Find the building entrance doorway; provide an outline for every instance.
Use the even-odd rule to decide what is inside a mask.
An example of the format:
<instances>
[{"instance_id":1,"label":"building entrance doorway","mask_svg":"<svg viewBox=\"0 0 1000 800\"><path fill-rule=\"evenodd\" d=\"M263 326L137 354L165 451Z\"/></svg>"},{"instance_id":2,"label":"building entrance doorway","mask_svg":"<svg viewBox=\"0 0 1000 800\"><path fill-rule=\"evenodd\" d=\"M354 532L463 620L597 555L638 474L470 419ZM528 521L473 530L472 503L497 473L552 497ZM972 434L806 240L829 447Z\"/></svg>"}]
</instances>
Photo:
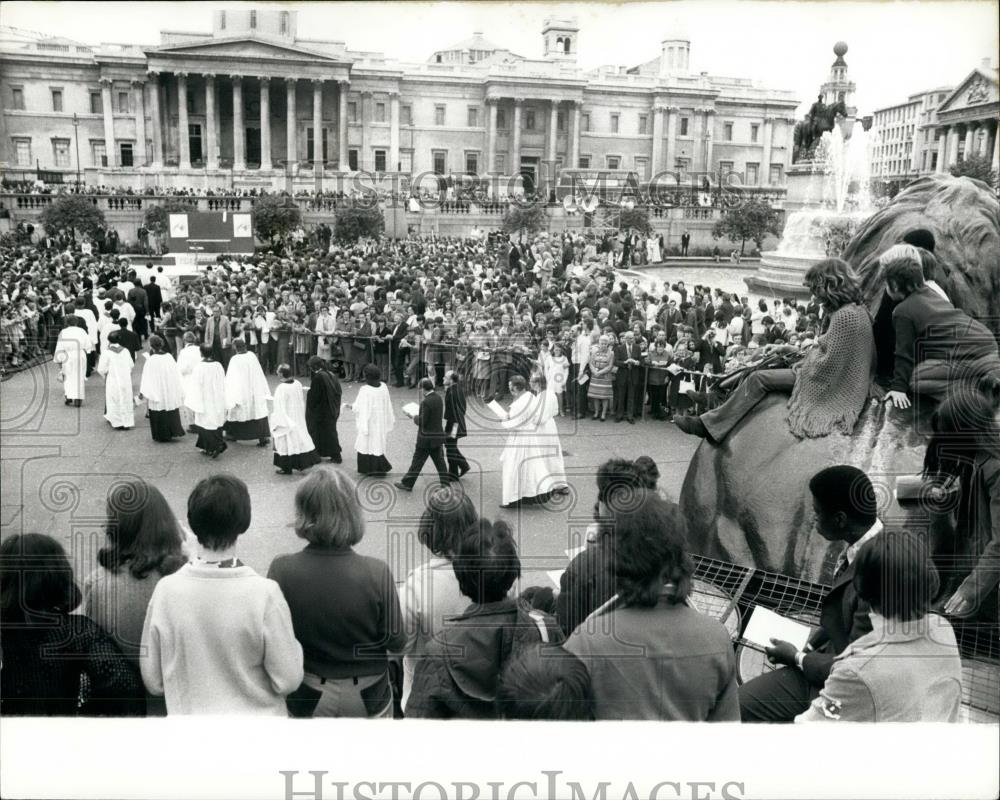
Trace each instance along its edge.
<instances>
[{"instance_id":1,"label":"building entrance doorway","mask_svg":"<svg viewBox=\"0 0 1000 800\"><path fill-rule=\"evenodd\" d=\"M259 128L246 128L246 162L248 166L259 167L261 162L261 137Z\"/></svg>"},{"instance_id":2,"label":"building entrance doorway","mask_svg":"<svg viewBox=\"0 0 1000 800\"><path fill-rule=\"evenodd\" d=\"M519 174L521 175L525 194L531 194L535 192L538 181L539 158L535 156L522 156L520 160Z\"/></svg>"}]
</instances>

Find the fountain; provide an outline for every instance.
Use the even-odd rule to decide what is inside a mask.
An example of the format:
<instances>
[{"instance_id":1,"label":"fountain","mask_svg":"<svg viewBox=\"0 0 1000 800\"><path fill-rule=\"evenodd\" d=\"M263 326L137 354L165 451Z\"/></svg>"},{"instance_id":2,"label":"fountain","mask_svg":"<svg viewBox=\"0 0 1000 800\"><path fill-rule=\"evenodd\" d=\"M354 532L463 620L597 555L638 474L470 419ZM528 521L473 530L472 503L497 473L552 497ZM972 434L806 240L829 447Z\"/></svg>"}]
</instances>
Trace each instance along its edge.
<instances>
[{"instance_id":1,"label":"fountain","mask_svg":"<svg viewBox=\"0 0 1000 800\"><path fill-rule=\"evenodd\" d=\"M856 126L856 111L850 104L855 85L847 78L847 66L843 59L848 46L839 41L833 50L837 58L831 69L831 73L808 117L796 126L794 162L787 174L787 194L784 204L787 215L784 229L777 250L762 253L760 268L755 274L744 279L749 289L755 293L779 297L808 298L809 292L803 285L804 276L811 265L842 250L862 221L873 212L869 190L869 155L865 126Z\"/></svg>"}]
</instances>

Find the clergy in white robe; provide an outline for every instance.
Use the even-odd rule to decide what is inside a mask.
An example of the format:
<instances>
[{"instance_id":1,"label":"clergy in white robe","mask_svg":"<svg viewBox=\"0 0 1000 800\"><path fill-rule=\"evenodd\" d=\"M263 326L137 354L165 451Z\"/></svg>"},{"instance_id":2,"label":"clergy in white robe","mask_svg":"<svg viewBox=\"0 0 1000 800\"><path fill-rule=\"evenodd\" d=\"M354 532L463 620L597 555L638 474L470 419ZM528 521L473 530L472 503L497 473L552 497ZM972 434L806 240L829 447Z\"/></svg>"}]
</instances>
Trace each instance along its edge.
<instances>
[{"instance_id":1,"label":"clergy in white robe","mask_svg":"<svg viewBox=\"0 0 1000 800\"><path fill-rule=\"evenodd\" d=\"M146 399L149 414L151 434L154 441L169 442L175 438L184 436L184 428L181 422L179 410L183 400L182 380L179 367L166 349L166 343L162 337L154 334L150 339L150 354L144 365L140 383L140 399Z\"/></svg>"},{"instance_id":2,"label":"clergy in white robe","mask_svg":"<svg viewBox=\"0 0 1000 800\"><path fill-rule=\"evenodd\" d=\"M509 382L511 393L514 399L505 419L501 420L501 426L510 432L500 457L502 482L502 507L509 507L522 500L544 499L551 490L544 442L539 434L540 407L537 398L528 391L526 382L522 376L514 375Z\"/></svg>"},{"instance_id":3,"label":"clergy in white robe","mask_svg":"<svg viewBox=\"0 0 1000 800\"><path fill-rule=\"evenodd\" d=\"M542 485L540 494L568 491L568 486L565 474L565 468L558 428L555 419L560 409L560 398L547 382L543 376L535 376L530 385L535 394L535 406L537 410L538 420L537 434L543 450L547 478Z\"/></svg>"},{"instance_id":4,"label":"clergy in white robe","mask_svg":"<svg viewBox=\"0 0 1000 800\"><path fill-rule=\"evenodd\" d=\"M225 372L221 364L214 360L211 345L202 345L200 349L202 359L194 368L188 389L184 399L185 404L194 414L194 427L198 434L196 445L205 454L215 458L227 448L221 432L226 420L225 385Z\"/></svg>"},{"instance_id":5,"label":"clergy in white robe","mask_svg":"<svg viewBox=\"0 0 1000 800\"><path fill-rule=\"evenodd\" d=\"M288 364L283 364L278 367L278 374L281 380L275 390L273 398L273 409L269 417L270 430L274 449L274 464L281 474L291 474L294 469L303 470L321 461L312 439L308 433L305 416L304 386L292 377L292 371Z\"/></svg>"},{"instance_id":6,"label":"clergy in white robe","mask_svg":"<svg viewBox=\"0 0 1000 800\"><path fill-rule=\"evenodd\" d=\"M80 406L85 395L85 385L87 366L87 355L92 349L88 333L74 324L67 324L59 334L54 353L53 360L60 368L59 377L62 382L66 405Z\"/></svg>"},{"instance_id":7,"label":"clergy in white robe","mask_svg":"<svg viewBox=\"0 0 1000 800\"><path fill-rule=\"evenodd\" d=\"M119 334L113 332L109 338L109 347L101 354L96 370L105 380L105 411L104 418L117 430L133 428L135 424L134 419L135 402L132 388L132 375L133 361L130 352L119 344L118 339Z\"/></svg>"},{"instance_id":8,"label":"clergy in white robe","mask_svg":"<svg viewBox=\"0 0 1000 800\"><path fill-rule=\"evenodd\" d=\"M367 365L364 372L366 384L360 388L355 402L349 406L354 411L357 431L357 436L355 445L359 473L366 475L382 475L392 471L392 466L386 457L388 433L394 428L395 420L387 385L382 380L378 368L373 365Z\"/></svg>"},{"instance_id":9,"label":"clergy in white robe","mask_svg":"<svg viewBox=\"0 0 1000 800\"><path fill-rule=\"evenodd\" d=\"M269 402L272 398L267 381L256 355L247 351L246 343L241 337L232 342L235 353L229 361L225 382L225 401L227 412L225 426L225 437L237 441L258 439L258 446L266 446L270 435L268 420L270 411Z\"/></svg>"},{"instance_id":10,"label":"clergy in white robe","mask_svg":"<svg viewBox=\"0 0 1000 800\"><path fill-rule=\"evenodd\" d=\"M194 333L189 332L184 334L184 347L179 351L177 362L182 384L182 393L181 420L183 425L190 430L194 420L194 414L187 400L191 391L194 370L202 358L201 351Z\"/></svg>"}]
</instances>

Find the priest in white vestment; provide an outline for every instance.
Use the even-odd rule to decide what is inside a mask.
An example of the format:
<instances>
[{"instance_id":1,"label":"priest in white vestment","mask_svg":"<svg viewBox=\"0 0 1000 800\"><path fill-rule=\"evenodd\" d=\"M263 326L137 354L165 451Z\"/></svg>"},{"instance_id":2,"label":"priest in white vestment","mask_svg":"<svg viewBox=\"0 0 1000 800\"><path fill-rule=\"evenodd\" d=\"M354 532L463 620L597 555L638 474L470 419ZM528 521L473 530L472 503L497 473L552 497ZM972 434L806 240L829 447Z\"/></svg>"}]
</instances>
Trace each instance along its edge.
<instances>
[{"instance_id":1,"label":"priest in white vestment","mask_svg":"<svg viewBox=\"0 0 1000 800\"><path fill-rule=\"evenodd\" d=\"M357 430L357 436L355 445L359 473L366 475L385 475L393 469L386 456L388 434L394 427L395 419L387 386L381 378L380 370L375 365L369 364L364 369L365 385L361 387L354 403L346 406L354 410Z\"/></svg>"},{"instance_id":2,"label":"priest in white vestment","mask_svg":"<svg viewBox=\"0 0 1000 800\"><path fill-rule=\"evenodd\" d=\"M246 341L240 338L233 340L234 354L229 362L225 380L225 401L227 412L225 426L225 436L232 440L241 441L257 439L260 447L266 446L270 436L268 419L272 397L267 381L256 355L247 351Z\"/></svg>"},{"instance_id":3,"label":"priest in white vestment","mask_svg":"<svg viewBox=\"0 0 1000 800\"><path fill-rule=\"evenodd\" d=\"M521 375L514 375L509 382L509 388L514 399L506 416L501 422L502 427L510 431L507 441L500 457L502 482L501 507L511 507L520 501L538 501L546 499L549 490L548 464L545 455L545 445L538 432L540 413L539 400L527 390L527 383Z\"/></svg>"},{"instance_id":4,"label":"priest in white vestment","mask_svg":"<svg viewBox=\"0 0 1000 800\"><path fill-rule=\"evenodd\" d=\"M61 331L56 344L53 360L60 368L59 376L62 381L66 405L80 406L85 396L85 385L87 366L87 355L92 349L89 334L83 329L69 322Z\"/></svg>"},{"instance_id":5,"label":"priest in white vestment","mask_svg":"<svg viewBox=\"0 0 1000 800\"><path fill-rule=\"evenodd\" d=\"M140 385L140 399L146 399L150 423L151 434L154 441L161 442L169 442L176 438L184 436L184 428L181 422L179 410L183 400L182 379L178 365L168 351L165 339L155 334L150 337L150 354L144 364Z\"/></svg>"},{"instance_id":6,"label":"priest in white vestment","mask_svg":"<svg viewBox=\"0 0 1000 800\"><path fill-rule=\"evenodd\" d=\"M180 411L182 424L192 433L196 432L193 427L194 413L188 401L193 381L193 374L197 365L202 361L201 351L195 334L191 332L186 332L183 337L184 345L179 352L177 362L182 384L182 405Z\"/></svg>"},{"instance_id":7,"label":"priest in white vestment","mask_svg":"<svg viewBox=\"0 0 1000 800\"><path fill-rule=\"evenodd\" d=\"M196 446L205 454L214 458L228 448L221 433L226 420L225 383L225 372L221 364L213 358L212 345L201 345L200 349L202 360L195 366L184 401L186 406L194 413L194 427L198 435Z\"/></svg>"},{"instance_id":8,"label":"priest in white vestment","mask_svg":"<svg viewBox=\"0 0 1000 800\"><path fill-rule=\"evenodd\" d=\"M549 386L545 377L541 375L534 375L531 382L531 389L535 393L538 412L538 426L537 431L544 454L545 467L547 479L542 486L540 494L568 492L568 484L566 480L564 461L558 429L555 418L559 414L560 406L559 396Z\"/></svg>"},{"instance_id":9,"label":"priest in white vestment","mask_svg":"<svg viewBox=\"0 0 1000 800\"><path fill-rule=\"evenodd\" d=\"M129 429L134 427L134 397L132 389L132 376L133 360L130 352L119 343L120 332L112 332L109 338L109 347L101 354L96 370L105 380L105 401L106 407L104 417L115 430Z\"/></svg>"},{"instance_id":10,"label":"priest in white vestment","mask_svg":"<svg viewBox=\"0 0 1000 800\"><path fill-rule=\"evenodd\" d=\"M320 461L320 457L316 451L314 443L308 432L305 415L304 388L300 382L292 377L292 368L287 364L280 364L277 371L281 381L275 389L273 399L273 409L269 417L269 422L274 451L273 463L281 474L291 474L293 470L304 470Z\"/></svg>"}]
</instances>

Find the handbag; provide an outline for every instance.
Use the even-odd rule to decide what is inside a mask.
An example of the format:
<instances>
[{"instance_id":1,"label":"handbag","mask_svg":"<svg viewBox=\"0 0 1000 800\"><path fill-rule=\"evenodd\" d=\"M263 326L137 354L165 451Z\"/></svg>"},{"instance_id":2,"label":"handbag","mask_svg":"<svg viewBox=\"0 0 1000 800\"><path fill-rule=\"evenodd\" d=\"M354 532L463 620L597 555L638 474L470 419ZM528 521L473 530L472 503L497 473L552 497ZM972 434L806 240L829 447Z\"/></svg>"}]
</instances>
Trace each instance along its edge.
<instances>
[{"instance_id":1,"label":"handbag","mask_svg":"<svg viewBox=\"0 0 1000 800\"><path fill-rule=\"evenodd\" d=\"M360 340L356 339L351 343L355 349L363 350L367 350L367 343L363 341L358 341Z\"/></svg>"}]
</instances>

